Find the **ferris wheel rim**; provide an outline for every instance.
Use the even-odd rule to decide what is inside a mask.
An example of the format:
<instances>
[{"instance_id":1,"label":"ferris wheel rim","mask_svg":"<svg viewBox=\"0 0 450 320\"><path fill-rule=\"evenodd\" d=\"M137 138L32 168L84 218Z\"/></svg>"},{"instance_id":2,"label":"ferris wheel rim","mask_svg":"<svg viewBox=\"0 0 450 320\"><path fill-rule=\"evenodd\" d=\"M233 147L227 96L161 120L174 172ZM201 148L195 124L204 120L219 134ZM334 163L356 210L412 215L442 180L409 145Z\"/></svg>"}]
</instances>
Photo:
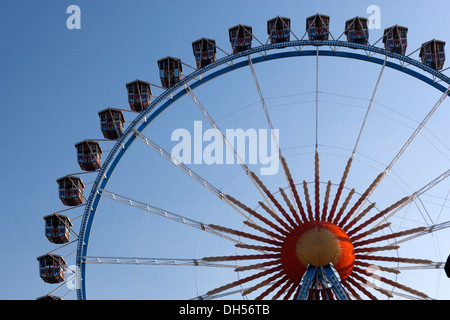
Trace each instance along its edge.
<instances>
[{"instance_id":1,"label":"ferris wheel rim","mask_svg":"<svg viewBox=\"0 0 450 320\"><path fill-rule=\"evenodd\" d=\"M447 83L450 87L450 78L438 71L407 56L395 53L375 46L335 40L298 40L287 42L263 45L224 57L200 69L194 71L156 97L147 108L140 112L125 130L122 136L118 138L99 171L91 189L82 218L76 252L76 266L80 272L80 286L76 290L77 300L86 300L86 265L82 258L87 256L89 238L93 221L101 196L99 190L105 188L116 167L125 153L136 139L135 131L142 132L156 117L179 99L188 93L186 84L209 71L233 61L232 66L227 66L205 76L189 85L189 89L194 89L203 84L230 72L249 66L250 62L246 59L233 63L240 58L249 57L252 63L264 62L286 58L312 56L322 56L348 58L383 65L418 79L444 93L449 89L442 85L435 79ZM392 58L413 66L432 76L431 78L406 66L374 57L374 54L380 54L388 58ZM365 54L336 50L341 47L365 51ZM271 49L293 48L296 50L267 54ZM336 47L334 49L318 50L322 46ZM313 50L299 49L307 46L317 47ZM266 54L250 58L252 54L266 52ZM168 96L170 100L162 103ZM366 53L371 51L373 55Z\"/></svg>"}]
</instances>

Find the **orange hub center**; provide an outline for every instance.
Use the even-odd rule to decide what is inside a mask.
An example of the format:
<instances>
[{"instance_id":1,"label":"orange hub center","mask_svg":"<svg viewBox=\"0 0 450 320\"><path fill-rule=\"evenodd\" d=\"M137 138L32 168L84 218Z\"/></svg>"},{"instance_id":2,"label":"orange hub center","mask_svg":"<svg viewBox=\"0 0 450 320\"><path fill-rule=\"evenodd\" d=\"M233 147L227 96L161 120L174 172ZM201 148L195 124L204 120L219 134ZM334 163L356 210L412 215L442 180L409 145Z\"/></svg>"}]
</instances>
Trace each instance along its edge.
<instances>
[{"instance_id":1,"label":"orange hub center","mask_svg":"<svg viewBox=\"0 0 450 320\"><path fill-rule=\"evenodd\" d=\"M296 283L300 282L309 265L320 267L331 263L339 274L340 278L344 279L350 274L353 267L355 258L353 246L348 236L342 229L335 225L324 221L313 221L302 224L291 230L282 247L281 256L282 265L286 274Z\"/></svg>"}]
</instances>

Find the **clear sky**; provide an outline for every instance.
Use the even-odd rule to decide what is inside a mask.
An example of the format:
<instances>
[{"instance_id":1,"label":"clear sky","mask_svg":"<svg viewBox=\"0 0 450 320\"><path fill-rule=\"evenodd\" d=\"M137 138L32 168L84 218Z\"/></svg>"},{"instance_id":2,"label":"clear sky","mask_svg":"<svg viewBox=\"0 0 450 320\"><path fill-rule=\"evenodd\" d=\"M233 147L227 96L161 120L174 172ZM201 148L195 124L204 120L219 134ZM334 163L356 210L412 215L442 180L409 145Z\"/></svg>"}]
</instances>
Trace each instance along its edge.
<instances>
[{"instance_id":1,"label":"clear sky","mask_svg":"<svg viewBox=\"0 0 450 320\"><path fill-rule=\"evenodd\" d=\"M449 40L449 2L444 0L414 1L305 1L243 0L215 1L137 0L85 1L46 0L42 1L0 1L0 102L4 136L0 161L0 197L2 220L0 224L0 246L3 257L0 299L34 299L47 293L55 287L44 283L39 277L36 257L54 249L45 237L43 216L65 209L58 198L56 179L70 173L82 172L77 164L74 144L87 138L102 139L97 112L108 107L128 109L125 83L138 78L160 85L156 61L168 55L181 58L188 65L195 66L191 42L202 37L214 38L221 49L230 53L228 28L241 23L252 26L255 37L263 42L267 40L266 21L278 15L292 18L292 29L299 38L305 33L305 18L319 12L331 16L331 31L336 38L344 29L345 20L358 16L370 17L367 8L376 4L381 10L381 29L370 30L371 43L380 38L384 29L396 24L408 26L408 54L419 48L422 43L432 39ZM328 58L319 60L321 113L319 143L324 154L323 181L330 179L337 183L354 143L381 67L367 63ZM270 62L255 66L276 128L280 129L280 142L292 164L298 182L311 181L314 137L315 61L313 57ZM393 70L386 70L361 147L357 171L367 173L366 179L359 173L350 180L360 193L393 157L441 95L438 91ZM176 226L165 229L158 226L161 221L123 205L102 200L103 215L95 219L90 253L102 256L127 256L187 258L234 252L232 245L206 240L200 233L192 233L189 241L185 241L183 228ZM117 169L107 189L171 211L190 215L196 219L232 226L235 217L228 219L214 213L229 210L203 189L137 140ZM202 274L212 286L223 284L220 273L186 270L162 267L149 276L145 266L93 266L87 293L96 298L173 298L174 289L161 290L158 286L162 280L177 286L182 299L192 297L209 289L205 283L195 284L195 277ZM450 138L447 122L450 115L450 102L446 100L406 159L399 162L392 179L388 179L377 200L381 208L418 189L449 168ZM245 68L199 88L198 96L224 128L265 128L262 110L258 115L258 96L249 69ZM169 150L174 144L169 137L176 128L192 129L195 120L202 120L206 129L207 123L187 95L161 116L144 133ZM425 209L410 208L419 216L428 214L432 217L425 223L414 218L397 221L396 228L449 221L448 180L424 199ZM248 182L237 167L198 166L193 168L219 186L225 185L234 174L238 174L226 190L242 197L246 195ZM430 256L431 260L446 259L449 252L441 235L422 243L404 254L417 253L417 257ZM432 289L430 296L450 299L450 292L436 286L450 280L437 273L430 275L425 271L416 277L419 288L427 282ZM69 16L65 11L72 4L81 8L81 30L69 30L65 24ZM276 191L281 177L268 177L267 183ZM95 174L81 175L87 186L86 197ZM102 145L105 156L114 143L105 141ZM248 195L249 206L257 207L256 197ZM125 111L125 119L130 122L135 114ZM68 216L75 218L83 212L74 210ZM222 279L232 279L235 275L228 271ZM72 246L63 252L65 256L76 248ZM153 87L154 96L163 90ZM408 284L414 286L416 280L407 279ZM184 65L184 74L193 71ZM235 222L234 227L240 229L243 225ZM75 299L72 292L66 299ZM68 260L73 264L74 253Z\"/></svg>"}]
</instances>

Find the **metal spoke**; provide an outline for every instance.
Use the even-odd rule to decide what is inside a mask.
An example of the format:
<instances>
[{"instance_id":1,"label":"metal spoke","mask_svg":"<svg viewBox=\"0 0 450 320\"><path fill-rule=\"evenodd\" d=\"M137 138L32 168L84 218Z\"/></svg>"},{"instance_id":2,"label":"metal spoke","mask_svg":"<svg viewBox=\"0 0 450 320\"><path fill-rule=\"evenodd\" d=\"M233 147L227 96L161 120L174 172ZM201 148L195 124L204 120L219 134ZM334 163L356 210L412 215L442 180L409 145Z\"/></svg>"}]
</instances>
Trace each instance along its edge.
<instances>
[{"instance_id":1,"label":"metal spoke","mask_svg":"<svg viewBox=\"0 0 450 320\"><path fill-rule=\"evenodd\" d=\"M371 98L370 101L365 117L363 122L356 142L352 153L353 158L355 154L357 149L362 135L363 129L364 129L370 112L375 98L376 93L377 93L380 82L385 69L388 58L387 56L386 56L377 81L376 85Z\"/></svg>"},{"instance_id":2,"label":"metal spoke","mask_svg":"<svg viewBox=\"0 0 450 320\"><path fill-rule=\"evenodd\" d=\"M271 131L274 142L276 144L279 155L281 156L281 153L277 137L274 135L274 131L272 123L266 106L264 97L261 90L258 79L257 79L252 60L248 55L248 60L249 64L258 93L260 98L260 102L262 103L263 110L265 114L269 127Z\"/></svg>"},{"instance_id":3,"label":"metal spoke","mask_svg":"<svg viewBox=\"0 0 450 320\"><path fill-rule=\"evenodd\" d=\"M385 220L387 220L394 215L400 210L404 207L412 202L418 197L419 197L426 192L450 176L450 169L449 169L432 181L411 195L407 201L402 204L397 208L390 213L390 214L386 215Z\"/></svg>"},{"instance_id":4,"label":"metal spoke","mask_svg":"<svg viewBox=\"0 0 450 320\"><path fill-rule=\"evenodd\" d=\"M186 83L185 88L188 93L201 112L210 124L212 128L214 128L221 138L224 144L232 153L237 162L248 177L249 177L253 184L266 202L269 207L273 210L273 209L269 201L265 197L263 192L251 174L249 169L242 158L239 155L234 147L223 133L206 109L194 93L190 87Z\"/></svg>"},{"instance_id":5,"label":"metal spoke","mask_svg":"<svg viewBox=\"0 0 450 320\"><path fill-rule=\"evenodd\" d=\"M235 269L237 265L227 264L222 264L211 262L204 261L200 259L182 259L160 258L149 258L127 257L107 257L91 256L82 257L84 264L103 264L126 265L136 265L159 266L200 266L205 267L228 268Z\"/></svg>"},{"instance_id":6,"label":"metal spoke","mask_svg":"<svg viewBox=\"0 0 450 320\"><path fill-rule=\"evenodd\" d=\"M225 146L232 152L234 157L239 165L240 165L247 175L249 174L249 170L247 166L235 149L223 133L206 109L192 90L186 83L185 88L188 93L201 112L210 124L213 129L215 129L222 139Z\"/></svg>"},{"instance_id":7,"label":"metal spoke","mask_svg":"<svg viewBox=\"0 0 450 320\"><path fill-rule=\"evenodd\" d=\"M315 82L316 87L315 100L316 98L315 105L315 148L317 152L318 146L318 141L319 121L319 48L317 45L316 50L316 84Z\"/></svg>"},{"instance_id":8,"label":"metal spoke","mask_svg":"<svg viewBox=\"0 0 450 320\"><path fill-rule=\"evenodd\" d=\"M392 168L412 142L424 127L438 109L448 95L450 91L450 86L444 93L438 101L433 107L413 133L398 153L387 167L385 170L386 173Z\"/></svg>"},{"instance_id":9,"label":"metal spoke","mask_svg":"<svg viewBox=\"0 0 450 320\"><path fill-rule=\"evenodd\" d=\"M261 90L254 68L252 60L248 55L248 61L257 90L259 95L261 104L267 120L269 128L271 132L273 143L275 143L279 158L281 159L285 158L282 155L278 140L278 138L275 134L271 120L266 106L264 97ZM283 165L284 176L289 187L291 197L292 201L296 203L293 190L289 181L289 175L287 165ZM297 214L301 208L296 208Z\"/></svg>"},{"instance_id":10,"label":"metal spoke","mask_svg":"<svg viewBox=\"0 0 450 320\"><path fill-rule=\"evenodd\" d=\"M356 152L364 129L376 95L385 68L387 63L388 57L386 56L383 64L375 87L368 107L356 141L353 149L352 154L348 161L346 166L338 189L336 193L334 201L331 209L330 218L333 217L342 193L343 187L344 187ZM346 221L353 214L357 207L354 207L346 216L343 221ZM363 208L363 205L358 212Z\"/></svg>"},{"instance_id":11,"label":"metal spoke","mask_svg":"<svg viewBox=\"0 0 450 320\"><path fill-rule=\"evenodd\" d=\"M427 300L429 299L425 299L421 297L415 296L410 295L402 293L395 291L391 291L391 294L404 298L412 300Z\"/></svg>"},{"instance_id":12,"label":"metal spoke","mask_svg":"<svg viewBox=\"0 0 450 320\"><path fill-rule=\"evenodd\" d=\"M441 105L450 92L450 86L447 89L433 107L416 129L400 150L394 157L393 159L385 169L379 176L377 180L373 182L372 188L365 200L364 203L366 203L374 192L377 187L404 153L427 123L435 113ZM363 204L361 208L365 205Z\"/></svg>"},{"instance_id":13,"label":"metal spoke","mask_svg":"<svg viewBox=\"0 0 450 320\"><path fill-rule=\"evenodd\" d=\"M434 263L424 265L424 264L415 265L409 266L400 266L393 268L400 271L413 270L417 270L436 269L443 269L445 265L445 262L432 262Z\"/></svg>"},{"instance_id":14,"label":"metal spoke","mask_svg":"<svg viewBox=\"0 0 450 320\"><path fill-rule=\"evenodd\" d=\"M102 196L122 203L153 214L184 224L188 226L196 228L207 232L236 243L240 243L241 242L221 232L211 228L208 225L198 221L156 207L143 202L138 201L103 189L99 189L98 194Z\"/></svg>"},{"instance_id":15,"label":"metal spoke","mask_svg":"<svg viewBox=\"0 0 450 320\"><path fill-rule=\"evenodd\" d=\"M240 210L231 202L224 195L221 191L208 182L203 178L199 175L193 171L180 161L174 157L165 150L159 146L140 132L135 129L132 130L135 136L158 153L191 177L201 184L215 195L226 203L246 219L246 220L251 221L251 219Z\"/></svg>"},{"instance_id":16,"label":"metal spoke","mask_svg":"<svg viewBox=\"0 0 450 320\"><path fill-rule=\"evenodd\" d=\"M241 294L242 296L243 291L247 290L244 287L243 289L235 290L230 291L222 293L210 295L207 294L196 297L190 300L210 300L217 299L225 297L236 294Z\"/></svg>"},{"instance_id":17,"label":"metal spoke","mask_svg":"<svg viewBox=\"0 0 450 320\"><path fill-rule=\"evenodd\" d=\"M423 236L428 235L437 231L438 231L449 228L450 226L450 221L449 221L442 223L433 225L426 228L422 231L403 239L399 240L398 240L394 243L398 244L404 242L406 242L419 237Z\"/></svg>"}]
</instances>

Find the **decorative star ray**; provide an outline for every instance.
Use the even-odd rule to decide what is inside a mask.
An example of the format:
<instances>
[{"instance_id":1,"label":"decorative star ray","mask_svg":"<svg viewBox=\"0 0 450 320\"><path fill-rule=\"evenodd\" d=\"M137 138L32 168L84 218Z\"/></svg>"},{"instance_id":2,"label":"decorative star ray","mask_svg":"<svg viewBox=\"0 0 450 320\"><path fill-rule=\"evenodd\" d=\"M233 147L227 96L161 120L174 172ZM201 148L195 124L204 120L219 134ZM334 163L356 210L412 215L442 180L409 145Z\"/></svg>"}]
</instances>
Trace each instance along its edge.
<instances>
[{"instance_id":1,"label":"decorative star ray","mask_svg":"<svg viewBox=\"0 0 450 320\"><path fill-rule=\"evenodd\" d=\"M314 160L314 198L312 202L306 181L302 182L304 204L302 201L284 157L280 158L294 202L293 204L282 187L279 191L288 210L280 203L259 178L252 171L248 172L278 211L277 213L263 202L258 203L268 217L254 210L230 195L225 195L228 200L255 218L257 222L243 221L246 226L262 235L237 230L217 225L208 225L212 229L237 236L244 240L235 246L239 248L258 251L257 254L204 257L203 261L257 261L249 265L237 267L235 271L240 272L253 271L257 272L212 290L206 294L213 295L244 284L252 283L252 286L245 289L242 295L247 295L260 289L268 287L255 298L262 299L270 296L273 299L294 299L298 297L304 276L309 266L320 267L331 264L340 278L340 282L348 295L356 299L362 299L361 294L371 299L378 299L366 287L370 287L388 297L393 297L389 291L373 284L370 280L374 266L383 272L398 274L398 270L385 266L376 264L385 262L431 264L429 260L377 255L373 254L385 251L398 250L399 246L394 244L378 245L378 243L421 232L426 228L418 228L371 237L375 233L389 227L390 223L380 223L385 216L405 203L410 197L403 198L376 214L371 213L376 203L372 203L363 209L363 204L375 187L384 176L384 172L378 175L369 187L355 202L351 208L347 209L356 190L351 189L339 208L338 207L351 166L353 157L348 160L333 200L330 201L332 183L328 180L322 207L320 202L319 163L319 154L316 149ZM308 290L307 299L333 299L338 298L327 281L316 281ZM378 281L422 298L429 298L426 294L385 277L377 276ZM244 243L245 239L257 243L253 244ZM375 221L379 223L371 228Z\"/></svg>"}]
</instances>

